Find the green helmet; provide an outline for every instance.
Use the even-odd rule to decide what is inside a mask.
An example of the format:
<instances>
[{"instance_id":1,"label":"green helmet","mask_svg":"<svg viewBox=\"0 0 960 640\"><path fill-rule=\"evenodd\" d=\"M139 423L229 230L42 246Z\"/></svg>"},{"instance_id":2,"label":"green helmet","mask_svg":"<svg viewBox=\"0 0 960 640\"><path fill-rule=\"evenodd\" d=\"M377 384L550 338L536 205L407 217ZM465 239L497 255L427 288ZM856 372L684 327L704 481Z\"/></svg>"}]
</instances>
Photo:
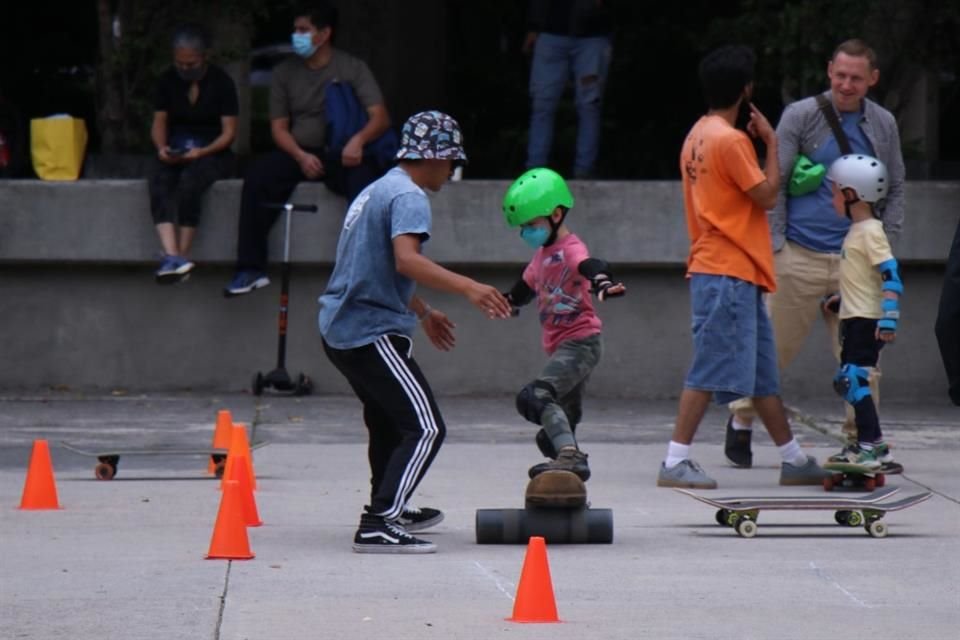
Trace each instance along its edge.
<instances>
[{"instance_id":1,"label":"green helmet","mask_svg":"<svg viewBox=\"0 0 960 640\"><path fill-rule=\"evenodd\" d=\"M535 168L527 171L514 181L505 194L503 204L503 211L507 224L512 227L523 225L538 217L549 216L558 205L568 209L573 207L574 199L564 179L556 172L547 168Z\"/></svg>"}]
</instances>

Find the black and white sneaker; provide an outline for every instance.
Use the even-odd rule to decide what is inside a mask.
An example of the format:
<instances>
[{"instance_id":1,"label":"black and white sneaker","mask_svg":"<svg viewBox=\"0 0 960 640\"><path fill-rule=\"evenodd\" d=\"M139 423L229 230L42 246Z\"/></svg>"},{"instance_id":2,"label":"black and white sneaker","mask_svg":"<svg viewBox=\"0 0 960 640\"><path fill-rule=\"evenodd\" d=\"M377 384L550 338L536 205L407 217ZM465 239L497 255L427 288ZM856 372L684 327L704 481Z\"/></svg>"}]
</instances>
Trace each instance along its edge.
<instances>
[{"instance_id":1,"label":"black and white sneaker","mask_svg":"<svg viewBox=\"0 0 960 640\"><path fill-rule=\"evenodd\" d=\"M440 523L444 518L443 512L437 509L426 507L420 508L412 507L408 505L396 522L399 525L409 532L424 530Z\"/></svg>"},{"instance_id":2,"label":"black and white sneaker","mask_svg":"<svg viewBox=\"0 0 960 640\"><path fill-rule=\"evenodd\" d=\"M414 554L436 553L436 547L434 543L419 539L411 535L401 526L393 522L387 521L381 516L369 514L362 514L360 524L354 538L353 549L355 553L381 553Z\"/></svg>"}]
</instances>

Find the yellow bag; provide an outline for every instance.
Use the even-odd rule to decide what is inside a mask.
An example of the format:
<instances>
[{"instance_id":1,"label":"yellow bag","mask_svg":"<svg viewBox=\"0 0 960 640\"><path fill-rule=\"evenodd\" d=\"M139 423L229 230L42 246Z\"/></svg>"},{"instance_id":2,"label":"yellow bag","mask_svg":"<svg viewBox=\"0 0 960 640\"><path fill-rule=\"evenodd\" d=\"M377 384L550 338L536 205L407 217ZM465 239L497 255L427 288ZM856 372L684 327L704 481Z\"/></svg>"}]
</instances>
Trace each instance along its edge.
<instances>
[{"instance_id":1,"label":"yellow bag","mask_svg":"<svg viewBox=\"0 0 960 640\"><path fill-rule=\"evenodd\" d=\"M84 120L64 115L58 115L45 118L31 120L31 152L33 167L38 177L44 180L75 180L79 177L83 162L88 135Z\"/></svg>"}]
</instances>

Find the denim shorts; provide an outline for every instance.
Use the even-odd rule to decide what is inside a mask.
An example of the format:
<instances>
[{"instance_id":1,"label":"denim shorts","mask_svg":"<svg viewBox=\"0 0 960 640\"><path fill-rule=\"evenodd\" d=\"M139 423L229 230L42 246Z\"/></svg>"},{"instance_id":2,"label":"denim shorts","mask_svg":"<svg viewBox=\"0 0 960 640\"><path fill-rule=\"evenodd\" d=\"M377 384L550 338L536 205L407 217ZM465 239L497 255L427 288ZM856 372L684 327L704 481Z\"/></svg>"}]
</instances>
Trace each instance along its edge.
<instances>
[{"instance_id":1,"label":"denim shorts","mask_svg":"<svg viewBox=\"0 0 960 640\"><path fill-rule=\"evenodd\" d=\"M685 388L712 392L716 403L725 404L742 397L761 397L779 394L779 377L772 330L760 289L756 285L733 277L707 274L692 274L690 280L694 353L692 363L685 380Z\"/></svg>"}]
</instances>

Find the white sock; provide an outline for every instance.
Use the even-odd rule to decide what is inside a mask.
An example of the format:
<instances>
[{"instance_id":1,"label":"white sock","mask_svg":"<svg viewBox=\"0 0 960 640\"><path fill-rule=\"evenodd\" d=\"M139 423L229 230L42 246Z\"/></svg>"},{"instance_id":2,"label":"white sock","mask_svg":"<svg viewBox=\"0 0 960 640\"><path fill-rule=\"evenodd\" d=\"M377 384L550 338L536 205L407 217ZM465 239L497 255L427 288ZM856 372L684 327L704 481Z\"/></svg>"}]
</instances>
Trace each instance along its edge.
<instances>
[{"instance_id":1,"label":"white sock","mask_svg":"<svg viewBox=\"0 0 960 640\"><path fill-rule=\"evenodd\" d=\"M674 467L684 460L689 458L690 445L681 444L674 441L670 441L666 458L664 462L665 467L669 469Z\"/></svg>"},{"instance_id":2,"label":"white sock","mask_svg":"<svg viewBox=\"0 0 960 640\"><path fill-rule=\"evenodd\" d=\"M795 466L800 467L807 463L808 457L801 449L799 444L794 437L787 443L778 447L779 452L783 461Z\"/></svg>"},{"instance_id":3,"label":"white sock","mask_svg":"<svg viewBox=\"0 0 960 640\"><path fill-rule=\"evenodd\" d=\"M748 424L741 421L735 414L732 420L731 425L734 430L745 430L749 431L752 430L752 423Z\"/></svg>"}]
</instances>

